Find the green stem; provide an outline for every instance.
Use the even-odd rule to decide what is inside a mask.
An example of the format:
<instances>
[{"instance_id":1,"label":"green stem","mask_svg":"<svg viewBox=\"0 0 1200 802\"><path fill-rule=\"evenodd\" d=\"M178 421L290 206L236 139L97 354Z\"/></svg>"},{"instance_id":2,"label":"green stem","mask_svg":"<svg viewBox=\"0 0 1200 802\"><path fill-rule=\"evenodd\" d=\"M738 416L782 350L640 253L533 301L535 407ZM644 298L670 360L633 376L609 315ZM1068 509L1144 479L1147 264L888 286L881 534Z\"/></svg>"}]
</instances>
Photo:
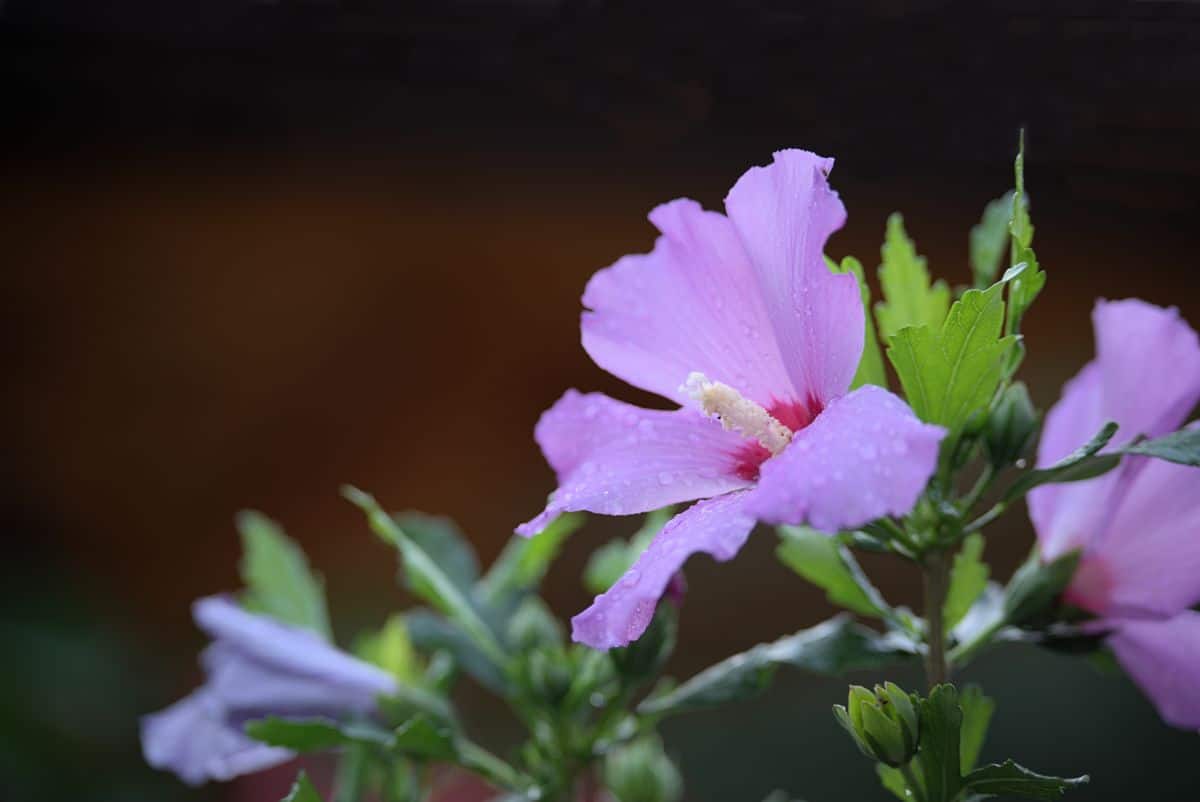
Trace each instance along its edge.
<instances>
[{"instance_id":1,"label":"green stem","mask_svg":"<svg viewBox=\"0 0 1200 802\"><path fill-rule=\"evenodd\" d=\"M927 685L929 689L946 681L948 677L943 610L948 587L949 564L946 552L939 550L934 550L927 553L923 564L924 572L924 609L927 626L926 638L927 648L925 665Z\"/></svg>"},{"instance_id":2,"label":"green stem","mask_svg":"<svg viewBox=\"0 0 1200 802\"><path fill-rule=\"evenodd\" d=\"M1002 501L996 504L962 529L963 533L968 534L980 530L1004 513L1006 511L1008 502Z\"/></svg>"},{"instance_id":3,"label":"green stem","mask_svg":"<svg viewBox=\"0 0 1200 802\"><path fill-rule=\"evenodd\" d=\"M464 739L458 745L460 762L463 767L470 769L498 787L507 790L521 790L528 785L526 779L514 768L479 745Z\"/></svg>"},{"instance_id":4,"label":"green stem","mask_svg":"<svg viewBox=\"0 0 1200 802\"><path fill-rule=\"evenodd\" d=\"M992 484L997 475L994 467L990 463L984 467L979 477L967 495L963 498L960 508L964 514L970 511L978 502L982 496Z\"/></svg>"},{"instance_id":5,"label":"green stem","mask_svg":"<svg viewBox=\"0 0 1200 802\"><path fill-rule=\"evenodd\" d=\"M363 746L352 746L345 751L338 762L335 776L333 798L335 802L359 802L363 794L363 787L365 783L368 765L368 756Z\"/></svg>"},{"instance_id":6,"label":"green stem","mask_svg":"<svg viewBox=\"0 0 1200 802\"><path fill-rule=\"evenodd\" d=\"M889 518L883 518L875 522L878 526L888 533L893 540L901 544L905 549L911 553L916 553L919 551L918 546L903 526Z\"/></svg>"}]
</instances>

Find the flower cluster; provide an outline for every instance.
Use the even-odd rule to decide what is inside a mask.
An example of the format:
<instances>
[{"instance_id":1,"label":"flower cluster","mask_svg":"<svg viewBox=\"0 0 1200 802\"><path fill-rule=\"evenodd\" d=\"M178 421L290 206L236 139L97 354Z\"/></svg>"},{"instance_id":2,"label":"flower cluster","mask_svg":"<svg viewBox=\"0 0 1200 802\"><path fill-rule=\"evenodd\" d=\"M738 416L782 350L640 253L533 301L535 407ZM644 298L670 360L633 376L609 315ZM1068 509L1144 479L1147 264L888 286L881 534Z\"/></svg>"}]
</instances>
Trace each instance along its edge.
<instances>
[{"instance_id":1,"label":"flower cluster","mask_svg":"<svg viewBox=\"0 0 1200 802\"><path fill-rule=\"evenodd\" d=\"M346 652L332 645L322 587L295 545L264 517L244 517L246 595L201 599L195 606L196 623L215 640L202 657L207 682L184 700L142 721L146 761L193 784L259 770L319 749L341 750L337 799L360 800L375 792L398 802L431 798L432 766L450 765L479 776L507 800L570 800L597 783L617 802L677 802L684 782L655 729L665 717L761 693L779 666L832 674L923 658L928 686L923 696L889 682L852 689L835 715L892 793L919 802L946 802L1004 794L1047 800L1089 779L1044 776L1013 762L977 765L994 704L979 688L949 683L980 650L1010 640L1111 652L1171 725L1200 730L1200 426L1185 424L1200 398L1200 339L1175 311L1132 299L1095 305L1096 353L1046 416L1032 469L1025 463L1040 422L1026 387L1015 378L1028 350L1020 324L1047 280L1034 251L1021 147L1012 191L988 206L970 238L972 286L955 290L932 278L897 214L888 221L875 308L861 263L827 257L830 236L845 223L845 208L829 184L832 159L788 149L736 181L719 213L679 199L650 212L659 235L649 253L625 257L594 275L583 294L582 345L600 368L671 403L671 409L644 409L601 394L570 390L539 419L534 435L559 483L542 512L526 523L486 572L453 523L417 514L391 515L361 490L345 491L378 536L399 554L405 585L417 602ZM694 553L730 560L760 523L776 527L779 559L848 612L719 662L680 684L661 677L684 607L682 570ZM584 580L596 599L564 628L537 595L538 584L571 534L584 523L583 513L647 517L635 534L595 551ZM474 742L454 709L453 689L464 674L508 703L527 731L524 743L500 757ZM1025 499L1038 543L1030 559L1002 587L982 559L988 525ZM889 603L858 565L855 550L890 554L919 568L925 593L922 614ZM322 798L302 773L287 800L309 802Z\"/></svg>"}]
</instances>

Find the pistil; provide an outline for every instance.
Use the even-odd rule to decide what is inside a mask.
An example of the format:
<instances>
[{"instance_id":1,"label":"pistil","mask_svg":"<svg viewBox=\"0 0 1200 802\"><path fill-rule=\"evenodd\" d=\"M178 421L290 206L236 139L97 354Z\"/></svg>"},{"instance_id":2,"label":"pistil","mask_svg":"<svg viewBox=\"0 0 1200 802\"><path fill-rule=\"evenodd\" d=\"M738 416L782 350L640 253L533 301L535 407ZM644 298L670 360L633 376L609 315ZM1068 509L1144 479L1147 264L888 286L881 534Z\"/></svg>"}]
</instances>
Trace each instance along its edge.
<instances>
[{"instance_id":1,"label":"pistil","mask_svg":"<svg viewBox=\"0 0 1200 802\"><path fill-rule=\"evenodd\" d=\"M792 431L761 406L741 395L738 391L726 384L709 380L702 372L691 372L681 389L697 402L706 414L716 417L725 429L756 440L774 456L780 453L791 441Z\"/></svg>"}]
</instances>

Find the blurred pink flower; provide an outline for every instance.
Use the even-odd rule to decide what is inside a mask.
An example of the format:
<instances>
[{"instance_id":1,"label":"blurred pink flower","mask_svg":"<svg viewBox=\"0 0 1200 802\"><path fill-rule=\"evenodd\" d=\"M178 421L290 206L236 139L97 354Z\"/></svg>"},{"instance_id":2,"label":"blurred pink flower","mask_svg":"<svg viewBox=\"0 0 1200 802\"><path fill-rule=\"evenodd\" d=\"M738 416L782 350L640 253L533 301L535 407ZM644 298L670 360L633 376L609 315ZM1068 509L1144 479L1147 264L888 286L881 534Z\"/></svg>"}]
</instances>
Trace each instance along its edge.
<instances>
[{"instance_id":1,"label":"blurred pink flower","mask_svg":"<svg viewBox=\"0 0 1200 802\"><path fill-rule=\"evenodd\" d=\"M1178 727L1200 728L1200 614L1189 609L1200 601L1200 469L1144 457L1125 457L1118 468L1101 477L1078 483L1041 486L1029 494L1029 507L1043 559L1051 560L1074 550L1082 550L1081 563L1065 595L1066 600L1101 617L1097 625L1112 632L1106 641L1122 665L1152 700L1165 720ZM1097 357L1066 385L1062 398L1048 413L1038 454L1038 466L1051 464L1080 446L1110 419L1121 426L1109 448L1126 444L1139 435L1157 437L1177 430L1200 398L1200 341L1175 309L1165 309L1137 300L1098 303L1093 313Z\"/></svg>"},{"instance_id":2,"label":"blurred pink flower","mask_svg":"<svg viewBox=\"0 0 1200 802\"><path fill-rule=\"evenodd\" d=\"M198 600L193 606L194 620L215 640L201 656L207 680L203 686L166 709L142 718L141 738L146 761L153 767L172 771L188 784L196 785L211 780L223 780L275 766L294 758L294 753L253 740L242 731L246 720L268 716L295 717L367 715L375 710L377 697L397 691L393 676L336 648L312 631L284 625L268 617L249 613L230 598L214 596Z\"/></svg>"}]
</instances>

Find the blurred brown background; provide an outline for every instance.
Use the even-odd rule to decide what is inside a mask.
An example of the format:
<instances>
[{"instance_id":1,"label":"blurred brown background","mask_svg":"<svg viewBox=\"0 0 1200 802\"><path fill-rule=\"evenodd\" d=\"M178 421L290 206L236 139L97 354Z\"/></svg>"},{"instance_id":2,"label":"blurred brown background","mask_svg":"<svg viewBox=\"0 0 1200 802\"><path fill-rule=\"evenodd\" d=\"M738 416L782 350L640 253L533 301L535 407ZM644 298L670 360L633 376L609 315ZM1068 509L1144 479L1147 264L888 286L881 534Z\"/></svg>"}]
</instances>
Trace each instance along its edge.
<instances>
[{"instance_id":1,"label":"blurred brown background","mask_svg":"<svg viewBox=\"0 0 1200 802\"><path fill-rule=\"evenodd\" d=\"M833 177L851 216L828 250L876 265L885 216L898 208L935 274L966 282L966 234L986 202L1008 188L1017 129L1026 125L1037 248L1051 281L1028 320L1026 377L1043 406L1089 354L1091 299L1138 294L1200 321L1194 246L1200 184L1200 5L1191 2L1077 3L816 2L662 3L532 0L198 2L9 0L0 11L3 287L9 356L3 409L5 532L0 620L6 655L0 674L0 796L6 799L276 799L289 773L192 793L139 763L135 718L180 696L198 680L189 600L237 585L234 511L255 506L284 522L325 576L342 640L406 602L393 583L394 566L336 490L353 481L388 503L455 516L487 560L551 490L551 475L530 437L537 415L570 386L646 401L593 366L578 344L579 296L591 272L653 243L645 214L654 204L685 194L716 208L738 174L782 146L801 146L839 158ZM1013 755L1045 771L1092 772L1094 784L1073 799L1200 799L1186 761L1200 741L1165 729L1127 682L1048 654L1018 648L987 657L973 672L1002 703L986 758ZM756 800L779 785L811 800L884 799L826 713L845 683L784 675L767 699L667 728L668 745L685 763L691 800ZM815 622L830 611L822 597L774 564L765 530L734 565L695 564L675 670L683 674L748 645ZM588 601L577 580L588 552L632 523L596 520L576 539L546 585L549 601L565 618ZM1031 535L1018 516L988 542L1001 579L1027 552ZM914 575L895 564L871 564L889 598L915 603ZM512 726L482 699L467 697L480 726L501 750Z\"/></svg>"}]
</instances>

